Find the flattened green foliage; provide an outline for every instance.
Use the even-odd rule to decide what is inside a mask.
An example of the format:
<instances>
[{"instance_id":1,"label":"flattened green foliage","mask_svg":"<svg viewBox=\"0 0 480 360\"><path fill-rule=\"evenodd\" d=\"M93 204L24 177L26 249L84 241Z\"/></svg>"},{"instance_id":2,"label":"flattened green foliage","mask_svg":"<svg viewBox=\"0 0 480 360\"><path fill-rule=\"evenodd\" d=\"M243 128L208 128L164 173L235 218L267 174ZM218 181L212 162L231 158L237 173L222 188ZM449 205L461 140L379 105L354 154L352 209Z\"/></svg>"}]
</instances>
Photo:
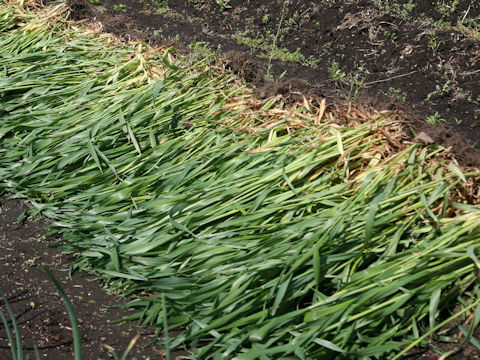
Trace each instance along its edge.
<instances>
[{"instance_id":1,"label":"flattened green foliage","mask_svg":"<svg viewBox=\"0 0 480 360\"><path fill-rule=\"evenodd\" d=\"M306 358L311 359L376 357L399 353L401 345L424 342L427 327L438 327L441 312L449 309L463 290L468 289L464 313L476 307L480 298L477 280L480 208L448 202L451 190L479 174L467 174L431 159L438 150L425 150L413 145L375 165L370 161L382 146L380 137L367 123L354 129L320 124L304 129L281 136L287 120L278 122L276 130L261 130L261 112L251 117L250 123L259 126L258 136L230 129L239 115L220 109L232 93L226 79L205 68L208 59L194 64L169 59L168 53L148 59L130 47L114 46L99 38L58 25L41 25L33 17L20 21L9 6L0 6L0 189L30 201L38 211L54 220L56 230L64 233L62 248L77 254L76 267L94 272L106 280L108 288L137 296L128 305L140 309L132 318L163 330L185 327L183 333L168 341L170 348L185 346L197 357L252 359ZM165 70L163 78L149 82L148 70L154 66ZM371 119L384 127L386 120ZM193 124L188 130L181 125L186 122ZM450 219L453 208L459 216Z\"/></svg>"}]
</instances>

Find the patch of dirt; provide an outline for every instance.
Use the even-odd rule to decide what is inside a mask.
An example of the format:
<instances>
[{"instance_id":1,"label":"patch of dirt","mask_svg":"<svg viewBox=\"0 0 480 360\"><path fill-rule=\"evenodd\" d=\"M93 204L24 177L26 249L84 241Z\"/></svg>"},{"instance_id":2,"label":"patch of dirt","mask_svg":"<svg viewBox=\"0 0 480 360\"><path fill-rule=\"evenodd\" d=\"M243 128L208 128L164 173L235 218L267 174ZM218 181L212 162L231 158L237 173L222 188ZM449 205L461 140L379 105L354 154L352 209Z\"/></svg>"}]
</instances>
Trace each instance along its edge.
<instances>
[{"instance_id":1,"label":"patch of dirt","mask_svg":"<svg viewBox=\"0 0 480 360\"><path fill-rule=\"evenodd\" d=\"M81 20L94 18L98 12L89 2L85 1L72 1L68 3L71 10L71 14L70 15L73 20L77 20L77 21Z\"/></svg>"},{"instance_id":2,"label":"patch of dirt","mask_svg":"<svg viewBox=\"0 0 480 360\"><path fill-rule=\"evenodd\" d=\"M0 200L0 289L4 292L17 320L24 348L24 356L35 358L33 347L37 346L42 358L59 360L73 359L73 347L71 327L65 306L56 289L44 272L42 265L47 265L61 283L74 306L79 322L80 330L83 337L83 351L84 359L112 359L106 346L112 347L120 356L135 336L141 334L128 359L161 359L163 353L159 347L148 346L154 339L151 332L144 329L136 328L134 323L114 323L131 314L129 310L114 308L122 303L115 295L107 294L93 277L84 273L75 272L69 280L68 271L73 258L47 246L55 243L58 239L45 236L46 219L38 218L29 220L19 227L16 219L28 208L19 200ZM11 354L4 325L0 320L0 359L11 359ZM0 309L9 318L4 302L0 299Z\"/></svg>"},{"instance_id":3,"label":"patch of dirt","mask_svg":"<svg viewBox=\"0 0 480 360\"><path fill-rule=\"evenodd\" d=\"M291 102L302 98L298 93L304 94L314 102L324 97L334 105L350 100L380 99L401 102L407 116L420 120L412 120L411 126L416 132L425 131L426 120L437 125L429 127L428 135L438 144L451 148L459 162L465 166L480 166L480 50L478 37L480 5L477 1L460 0L450 7L449 2L418 0L413 1L383 2L381 7L373 0L348 1L328 0L295 0L285 1L267 0L261 2L238 0L224 1L224 8L215 0L135 0L126 2L122 0L100 0L96 6L86 0L68 0L75 19L89 18L100 22L105 30L127 39L141 40L154 45L172 43L181 50L187 50L191 42L205 41L212 50L221 49L224 61L246 82L256 87L259 97L266 97L282 94Z\"/></svg>"}]
</instances>

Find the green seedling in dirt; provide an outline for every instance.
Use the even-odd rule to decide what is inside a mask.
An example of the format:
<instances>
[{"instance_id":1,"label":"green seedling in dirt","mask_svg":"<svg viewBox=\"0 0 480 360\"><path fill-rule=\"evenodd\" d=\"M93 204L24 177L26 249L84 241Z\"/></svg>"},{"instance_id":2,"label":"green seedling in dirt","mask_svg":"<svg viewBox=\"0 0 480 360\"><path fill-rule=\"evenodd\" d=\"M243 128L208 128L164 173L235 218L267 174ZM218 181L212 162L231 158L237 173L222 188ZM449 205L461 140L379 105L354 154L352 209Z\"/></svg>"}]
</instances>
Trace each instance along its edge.
<instances>
[{"instance_id":1,"label":"green seedling in dirt","mask_svg":"<svg viewBox=\"0 0 480 360\"><path fill-rule=\"evenodd\" d=\"M167 7L158 7L155 9L155 13L160 15L164 15L168 13L169 12L169 8Z\"/></svg>"},{"instance_id":2,"label":"green seedling in dirt","mask_svg":"<svg viewBox=\"0 0 480 360\"><path fill-rule=\"evenodd\" d=\"M331 61L331 65L329 69L331 79L336 80L342 79L346 77L346 73L342 71L341 70L337 61L333 60Z\"/></svg>"},{"instance_id":3,"label":"green seedling in dirt","mask_svg":"<svg viewBox=\"0 0 480 360\"><path fill-rule=\"evenodd\" d=\"M428 94L427 95L426 100L429 102L431 102L431 98L434 96L442 96L447 95L451 92L451 88L450 85L451 81L450 80L446 80L446 82L441 86L437 84L435 88L435 90Z\"/></svg>"},{"instance_id":4,"label":"green seedling in dirt","mask_svg":"<svg viewBox=\"0 0 480 360\"><path fill-rule=\"evenodd\" d=\"M364 67L365 65L363 60L355 61L355 72L348 75L348 80L350 84L349 97L352 100L356 100L360 91L364 86L366 78L369 72Z\"/></svg>"},{"instance_id":5,"label":"green seedling in dirt","mask_svg":"<svg viewBox=\"0 0 480 360\"><path fill-rule=\"evenodd\" d=\"M271 47L270 57L273 59L277 59L283 62L306 62L307 60L300 51L300 48L298 48L293 52L289 52L288 50L275 47Z\"/></svg>"},{"instance_id":6,"label":"green seedling in dirt","mask_svg":"<svg viewBox=\"0 0 480 360\"><path fill-rule=\"evenodd\" d=\"M285 75L287 71L286 70L284 71L278 76L277 81L277 82L281 81L281 80Z\"/></svg>"},{"instance_id":7,"label":"green seedling in dirt","mask_svg":"<svg viewBox=\"0 0 480 360\"><path fill-rule=\"evenodd\" d=\"M475 104L480 105L480 95L475 98L474 99L473 94L469 93L471 94L468 94L468 96L467 100L470 104L471 103ZM480 81L479 84L477 85L480 85Z\"/></svg>"},{"instance_id":8,"label":"green seedling in dirt","mask_svg":"<svg viewBox=\"0 0 480 360\"><path fill-rule=\"evenodd\" d=\"M406 102L406 92L404 92L399 89L393 88L395 87L390 87L388 90L388 92L385 92L381 90L379 92L384 95L393 97L399 101L404 102Z\"/></svg>"},{"instance_id":9,"label":"green seedling in dirt","mask_svg":"<svg viewBox=\"0 0 480 360\"><path fill-rule=\"evenodd\" d=\"M402 17L405 18L409 18L410 15L413 10L414 9L416 5L414 1L415 0L409 0L409 2L408 3L403 5L402 13Z\"/></svg>"},{"instance_id":10,"label":"green seedling in dirt","mask_svg":"<svg viewBox=\"0 0 480 360\"><path fill-rule=\"evenodd\" d=\"M137 334L130 342L122 356L120 357L110 345L105 344L104 347L109 351L110 355L111 356L116 360L126 360L128 359L128 355L131 351L135 345L141 334ZM171 358L167 355L166 360L168 360Z\"/></svg>"},{"instance_id":11,"label":"green seedling in dirt","mask_svg":"<svg viewBox=\"0 0 480 360\"><path fill-rule=\"evenodd\" d=\"M286 25L289 26L297 28L301 27L300 26L300 15L298 11L295 11L295 12L290 18L285 21Z\"/></svg>"},{"instance_id":12,"label":"green seedling in dirt","mask_svg":"<svg viewBox=\"0 0 480 360\"><path fill-rule=\"evenodd\" d=\"M457 7L460 3L460 0L451 0L453 1L445 2L438 2L436 6L437 10L441 15L443 19L448 19L456 11Z\"/></svg>"},{"instance_id":13,"label":"green seedling in dirt","mask_svg":"<svg viewBox=\"0 0 480 360\"><path fill-rule=\"evenodd\" d=\"M126 5L122 4L117 4L119 5L114 5L113 8L115 11L123 12L127 12Z\"/></svg>"},{"instance_id":14,"label":"green seedling in dirt","mask_svg":"<svg viewBox=\"0 0 480 360\"><path fill-rule=\"evenodd\" d=\"M432 49L434 55L436 55L439 48L441 44L441 42L437 41L435 33L433 31L428 34L429 39L428 40L429 47Z\"/></svg>"},{"instance_id":15,"label":"green seedling in dirt","mask_svg":"<svg viewBox=\"0 0 480 360\"><path fill-rule=\"evenodd\" d=\"M361 75L360 73L356 73L352 75L351 75L349 81L350 79L350 85L349 98L352 100L356 100L360 91L364 86L365 81L366 77Z\"/></svg>"},{"instance_id":16,"label":"green seedling in dirt","mask_svg":"<svg viewBox=\"0 0 480 360\"><path fill-rule=\"evenodd\" d=\"M474 116L475 120L479 120L480 118L480 108L476 108L474 111Z\"/></svg>"},{"instance_id":17,"label":"green seedling in dirt","mask_svg":"<svg viewBox=\"0 0 480 360\"><path fill-rule=\"evenodd\" d=\"M164 0L160 1L155 1L155 5L154 12L157 14L162 15L166 15L168 14L173 17L181 17L181 14L174 13L170 14L170 9L169 5L168 0Z\"/></svg>"},{"instance_id":18,"label":"green seedling in dirt","mask_svg":"<svg viewBox=\"0 0 480 360\"><path fill-rule=\"evenodd\" d=\"M436 21L431 21L433 25L436 29L443 30L450 30L452 29L452 25L450 21L446 21L442 19L440 19Z\"/></svg>"},{"instance_id":19,"label":"green seedling in dirt","mask_svg":"<svg viewBox=\"0 0 480 360\"><path fill-rule=\"evenodd\" d=\"M271 44L268 41L261 37L259 38L252 38L243 36L239 33L236 37L237 44L245 45L253 49L258 49L267 52L266 54L260 54L259 57L263 58L267 57L269 60L270 66L267 66L267 72L266 77L268 78L270 74L271 66L271 61L274 59L279 60L283 62L297 62L307 64L311 66L316 66L320 60L312 56L307 58L300 52L300 48L298 48L293 52L291 52L287 49L276 46L275 43Z\"/></svg>"},{"instance_id":20,"label":"green seedling in dirt","mask_svg":"<svg viewBox=\"0 0 480 360\"><path fill-rule=\"evenodd\" d=\"M231 8L231 6L229 4L230 0L215 0L217 4L218 5L219 5L222 11L224 11Z\"/></svg>"},{"instance_id":21,"label":"green seedling in dirt","mask_svg":"<svg viewBox=\"0 0 480 360\"><path fill-rule=\"evenodd\" d=\"M426 120L426 122L432 125L436 126L438 125L442 122L446 122L446 120L442 118L440 114L437 112L434 113L436 114L427 117Z\"/></svg>"},{"instance_id":22,"label":"green seedling in dirt","mask_svg":"<svg viewBox=\"0 0 480 360\"><path fill-rule=\"evenodd\" d=\"M269 14L264 14L262 18L262 22L263 24L267 24L269 21Z\"/></svg>"},{"instance_id":23,"label":"green seedling in dirt","mask_svg":"<svg viewBox=\"0 0 480 360\"><path fill-rule=\"evenodd\" d=\"M68 313L71 324L73 337L75 360L83 360L82 352L81 337L80 331L78 325L78 320L74 310L73 305L69 299L60 283L53 274L47 266L43 266L43 268L49 278L55 286L60 294L65 305Z\"/></svg>"},{"instance_id":24,"label":"green seedling in dirt","mask_svg":"<svg viewBox=\"0 0 480 360\"><path fill-rule=\"evenodd\" d=\"M389 0L375 0L375 5L381 9L388 13L391 12L396 11L398 10L400 5L393 1Z\"/></svg>"},{"instance_id":25,"label":"green seedling in dirt","mask_svg":"<svg viewBox=\"0 0 480 360\"><path fill-rule=\"evenodd\" d=\"M395 42L397 38L397 36L395 32L387 30L383 30L385 31L383 32L384 36L388 38L392 43L396 43Z\"/></svg>"}]
</instances>

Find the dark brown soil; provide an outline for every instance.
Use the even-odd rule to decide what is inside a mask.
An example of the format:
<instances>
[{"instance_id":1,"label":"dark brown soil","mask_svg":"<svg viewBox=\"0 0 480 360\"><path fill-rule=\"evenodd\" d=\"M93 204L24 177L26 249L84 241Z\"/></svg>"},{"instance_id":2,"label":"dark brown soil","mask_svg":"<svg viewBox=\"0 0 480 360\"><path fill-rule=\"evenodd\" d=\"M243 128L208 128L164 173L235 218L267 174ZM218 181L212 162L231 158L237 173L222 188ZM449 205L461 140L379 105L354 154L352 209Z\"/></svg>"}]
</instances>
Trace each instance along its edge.
<instances>
[{"instance_id":1,"label":"dark brown soil","mask_svg":"<svg viewBox=\"0 0 480 360\"><path fill-rule=\"evenodd\" d=\"M376 103L405 110L415 131L426 131L439 144L451 148L459 162L466 166L480 166L480 49L479 45L480 5L477 1L459 0L455 8L444 1L415 0L413 9L408 7L409 1L403 0L397 2L368 0L352 1L326 0L290 0L284 8L282 0L248 1L240 0L223 1L229 5L222 10L220 1L208 0L100 0L96 6L85 0L69 0L75 19L94 19L102 23L104 30L128 39L137 39L156 45L172 43L178 48L187 49L189 44L196 41L206 42L213 51L221 50L221 54L231 69L256 88L259 96L264 97L282 93L290 102L301 99L299 91L314 101L326 97L330 104L340 104L351 99L364 102L374 99ZM283 55L275 55L269 70L270 49L282 18L282 11L284 15L275 44ZM424 120L431 116L436 125L429 127ZM343 75L333 80L335 68Z\"/></svg>"},{"instance_id":2,"label":"dark brown soil","mask_svg":"<svg viewBox=\"0 0 480 360\"><path fill-rule=\"evenodd\" d=\"M120 356L137 334L141 335L127 359L163 359L161 348L147 345L154 340L149 332L135 327L135 323L114 323L124 317L130 315L130 311L113 308L121 303L120 299L102 290L101 284L92 277L84 273L74 273L70 280L68 271L72 262L69 256L47 246L59 239L45 237L46 220L39 218L31 219L21 226L17 225L17 219L27 207L18 200L0 200L0 288L5 294L18 322L24 348L24 354L34 358L33 346L36 345L43 359L73 359L73 348L71 326L64 304L54 286L48 279L41 265L47 265L61 283L74 306L80 325L80 329L83 336L83 351L84 359L112 359L106 346L111 346ZM12 359L4 325L0 321L0 360ZM0 308L9 319L3 300L0 300Z\"/></svg>"}]
</instances>

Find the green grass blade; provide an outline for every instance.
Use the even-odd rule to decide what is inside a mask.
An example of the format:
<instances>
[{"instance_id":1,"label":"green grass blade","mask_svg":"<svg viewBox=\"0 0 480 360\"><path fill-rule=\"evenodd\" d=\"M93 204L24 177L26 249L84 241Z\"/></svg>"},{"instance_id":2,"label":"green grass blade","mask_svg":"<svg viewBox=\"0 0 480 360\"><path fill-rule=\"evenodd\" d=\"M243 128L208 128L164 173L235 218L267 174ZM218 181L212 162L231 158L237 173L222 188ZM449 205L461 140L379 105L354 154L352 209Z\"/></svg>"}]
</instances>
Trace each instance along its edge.
<instances>
[{"instance_id":1,"label":"green grass blade","mask_svg":"<svg viewBox=\"0 0 480 360\"><path fill-rule=\"evenodd\" d=\"M57 289L63 300L67 310L71 324L72 328L73 341L74 345L74 360L83 360L82 347L82 343L81 336L75 311L74 310L73 305L66 294L58 280L54 276L50 270L47 266L43 266L43 268L49 278Z\"/></svg>"}]
</instances>

